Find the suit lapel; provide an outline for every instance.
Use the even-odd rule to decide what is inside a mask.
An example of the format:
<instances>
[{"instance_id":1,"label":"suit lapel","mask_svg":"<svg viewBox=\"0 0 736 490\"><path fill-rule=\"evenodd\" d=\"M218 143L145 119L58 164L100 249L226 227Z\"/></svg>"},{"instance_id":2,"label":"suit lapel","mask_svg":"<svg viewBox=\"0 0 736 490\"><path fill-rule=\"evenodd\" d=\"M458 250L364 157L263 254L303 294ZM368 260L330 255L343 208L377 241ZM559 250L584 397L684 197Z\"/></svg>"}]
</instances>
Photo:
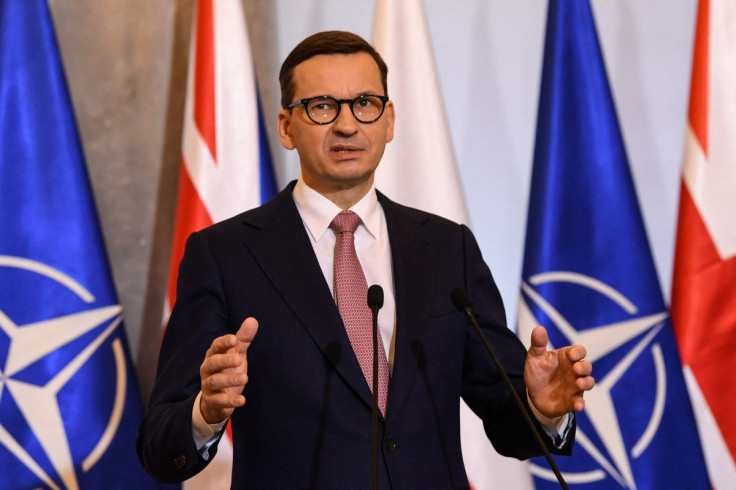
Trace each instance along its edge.
<instances>
[{"instance_id":1,"label":"suit lapel","mask_svg":"<svg viewBox=\"0 0 736 490\"><path fill-rule=\"evenodd\" d=\"M430 240L423 227L427 217L418 218L415 214L407 212L407 209L392 202L379 192L379 200L385 212L391 249L396 300L396 322L394 364L389 393L389 415L399 410L404 401L422 358L421 341L430 312L435 279L432 268L426 265L434 263L431 254Z\"/></svg>"},{"instance_id":2,"label":"suit lapel","mask_svg":"<svg viewBox=\"0 0 736 490\"><path fill-rule=\"evenodd\" d=\"M328 287L291 194L293 183L270 202L245 216L243 225L247 228L243 236L244 243L280 295L340 375L368 405L372 404L371 394L348 338L338 310Z\"/></svg>"}]
</instances>

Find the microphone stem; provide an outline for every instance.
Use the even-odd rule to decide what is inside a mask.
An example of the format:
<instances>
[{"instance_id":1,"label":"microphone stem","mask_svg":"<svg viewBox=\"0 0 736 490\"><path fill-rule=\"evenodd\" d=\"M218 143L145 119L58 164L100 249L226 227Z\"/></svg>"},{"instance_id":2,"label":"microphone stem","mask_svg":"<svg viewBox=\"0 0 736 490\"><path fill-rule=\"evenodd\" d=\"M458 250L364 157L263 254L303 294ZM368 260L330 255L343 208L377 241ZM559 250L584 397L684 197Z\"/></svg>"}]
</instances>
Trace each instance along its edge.
<instances>
[{"instance_id":1,"label":"microphone stem","mask_svg":"<svg viewBox=\"0 0 736 490\"><path fill-rule=\"evenodd\" d=\"M538 444L562 488L568 490L570 490L558 468L530 415L524 405L501 363L481 329L470 308L471 307L465 307L464 311L473 325L502 377L504 383L510 392L516 404L522 413L526 422L533 434Z\"/></svg>"},{"instance_id":2,"label":"microphone stem","mask_svg":"<svg viewBox=\"0 0 736 490\"><path fill-rule=\"evenodd\" d=\"M372 408L372 489L377 490L378 445L378 357L377 353L378 347L378 327L377 323L379 306L371 306L373 323L372 328L373 351L372 380L372 399L373 403Z\"/></svg>"}]
</instances>

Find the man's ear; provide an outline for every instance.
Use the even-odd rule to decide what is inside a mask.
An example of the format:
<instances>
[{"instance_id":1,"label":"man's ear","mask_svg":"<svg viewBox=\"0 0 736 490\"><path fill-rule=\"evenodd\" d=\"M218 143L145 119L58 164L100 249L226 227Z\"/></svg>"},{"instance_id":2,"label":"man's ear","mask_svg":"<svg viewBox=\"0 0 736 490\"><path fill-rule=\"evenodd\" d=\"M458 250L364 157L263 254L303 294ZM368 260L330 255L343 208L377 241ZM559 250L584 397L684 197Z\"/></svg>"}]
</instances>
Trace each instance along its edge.
<instances>
[{"instance_id":1,"label":"man's ear","mask_svg":"<svg viewBox=\"0 0 736 490\"><path fill-rule=\"evenodd\" d=\"M394 136L395 110L393 102L389 100L385 108L383 117L388 118L387 122L386 143L391 142Z\"/></svg>"},{"instance_id":2,"label":"man's ear","mask_svg":"<svg viewBox=\"0 0 736 490\"><path fill-rule=\"evenodd\" d=\"M293 150L296 146L293 138L292 115L290 111L286 109L282 109L278 112L277 121L278 133L282 146L288 150Z\"/></svg>"}]
</instances>

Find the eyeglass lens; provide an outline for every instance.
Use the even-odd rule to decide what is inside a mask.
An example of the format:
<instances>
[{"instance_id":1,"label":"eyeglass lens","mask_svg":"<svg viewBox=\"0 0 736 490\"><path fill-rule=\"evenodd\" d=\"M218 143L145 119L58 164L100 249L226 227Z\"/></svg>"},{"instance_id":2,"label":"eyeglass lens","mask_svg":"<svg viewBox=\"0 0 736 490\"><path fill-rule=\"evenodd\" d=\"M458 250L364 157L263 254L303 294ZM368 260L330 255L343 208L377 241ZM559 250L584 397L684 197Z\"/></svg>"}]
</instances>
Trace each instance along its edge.
<instances>
[{"instance_id":1,"label":"eyeglass lens","mask_svg":"<svg viewBox=\"0 0 736 490\"><path fill-rule=\"evenodd\" d=\"M366 123L374 122L381 116L383 108L383 102L379 97L368 95L357 97L351 104L351 110L354 116L358 121ZM307 106L307 111L310 118L315 122L322 124L329 123L336 119L340 109L338 101L330 97L319 97L310 101Z\"/></svg>"}]
</instances>

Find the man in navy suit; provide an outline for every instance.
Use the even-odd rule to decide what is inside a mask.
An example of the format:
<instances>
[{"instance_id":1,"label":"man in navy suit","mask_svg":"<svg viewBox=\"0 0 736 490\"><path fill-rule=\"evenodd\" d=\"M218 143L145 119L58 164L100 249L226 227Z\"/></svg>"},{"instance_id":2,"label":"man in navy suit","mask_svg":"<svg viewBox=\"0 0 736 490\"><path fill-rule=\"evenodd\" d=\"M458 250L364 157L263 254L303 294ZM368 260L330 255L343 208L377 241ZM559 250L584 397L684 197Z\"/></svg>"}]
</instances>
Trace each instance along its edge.
<instances>
[{"instance_id":1,"label":"man in navy suit","mask_svg":"<svg viewBox=\"0 0 736 490\"><path fill-rule=\"evenodd\" d=\"M393 139L395 112L386 90L387 67L376 51L359 36L343 32L324 32L303 40L285 60L280 75L283 108L278 115L279 138L285 148L299 152L301 175L269 203L190 236L181 265L176 302L161 349L158 373L148 413L141 425L137 451L147 471L162 481L181 481L199 472L213 457L227 421L233 430L233 488L336 489L370 488L372 393L333 297L335 233L329 225L339 212L350 209L361 219L354 233L355 249L368 284L382 285L385 297L378 321L381 343L390 374L387 407L379 416L378 488L386 489L469 488L460 449L459 410L461 397L482 420L488 437L500 454L522 459L541 453L476 332L450 300L450 290L462 286L473 302L474 312L551 451L569 454L574 437L574 412L584 409L583 393L595 384L582 345L547 351L547 331L537 326L528 353L506 325L502 301L470 229L436 216L396 204L374 189L374 174L387 143Z\"/></svg>"}]
</instances>

